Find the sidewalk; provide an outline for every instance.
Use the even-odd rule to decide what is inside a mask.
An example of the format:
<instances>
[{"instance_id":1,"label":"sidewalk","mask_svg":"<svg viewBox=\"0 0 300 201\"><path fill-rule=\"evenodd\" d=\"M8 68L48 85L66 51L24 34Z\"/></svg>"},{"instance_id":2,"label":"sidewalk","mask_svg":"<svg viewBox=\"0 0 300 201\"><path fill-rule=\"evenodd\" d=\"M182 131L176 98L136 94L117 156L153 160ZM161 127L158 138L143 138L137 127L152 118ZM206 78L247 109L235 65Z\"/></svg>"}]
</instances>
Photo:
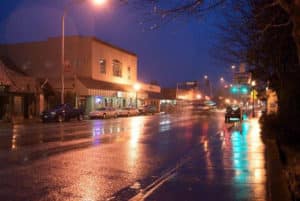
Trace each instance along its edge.
<instances>
[{"instance_id":1,"label":"sidewalk","mask_svg":"<svg viewBox=\"0 0 300 201\"><path fill-rule=\"evenodd\" d=\"M276 143L275 140L271 140L267 139L265 143L266 143L266 154L267 162L268 180L267 184L268 192L268 199L271 201L292 201L291 197L286 176L285 177L284 167L282 163L281 162L278 148Z\"/></svg>"},{"instance_id":2,"label":"sidewalk","mask_svg":"<svg viewBox=\"0 0 300 201\"><path fill-rule=\"evenodd\" d=\"M281 150L286 160L286 162L285 175L288 180L288 187L292 194L292 200L300 201L300 150L298 149L295 150L290 148L286 146L281 146Z\"/></svg>"}]
</instances>

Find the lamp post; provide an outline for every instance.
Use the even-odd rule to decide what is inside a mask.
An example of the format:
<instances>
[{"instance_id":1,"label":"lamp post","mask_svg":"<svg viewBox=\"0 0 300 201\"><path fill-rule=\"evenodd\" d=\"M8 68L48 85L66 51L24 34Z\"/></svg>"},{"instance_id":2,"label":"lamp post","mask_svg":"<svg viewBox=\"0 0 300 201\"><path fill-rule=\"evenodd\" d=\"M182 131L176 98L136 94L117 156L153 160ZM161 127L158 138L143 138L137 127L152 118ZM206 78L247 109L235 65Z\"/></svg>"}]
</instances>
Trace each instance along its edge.
<instances>
[{"instance_id":1,"label":"lamp post","mask_svg":"<svg viewBox=\"0 0 300 201\"><path fill-rule=\"evenodd\" d=\"M134 89L136 93L136 108L138 108L138 91L139 91L141 87L139 83L135 83L134 85Z\"/></svg>"},{"instance_id":2,"label":"lamp post","mask_svg":"<svg viewBox=\"0 0 300 201\"><path fill-rule=\"evenodd\" d=\"M64 76L65 58L65 18L69 9L73 6L73 5L82 3L88 0L74 0L72 1L64 7L63 16L62 14L61 23L62 27L61 28L62 31L61 36L61 88L62 86L61 93L61 104L64 104L64 97L65 85L64 80L65 80ZM103 4L107 1L105 0L93 0L94 3L98 5Z\"/></svg>"},{"instance_id":3,"label":"lamp post","mask_svg":"<svg viewBox=\"0 0 300 201\"><path fill-rule=\"evenodd\" d=\"M205 83L205 84L208 88L210 97L212 97L212 85L207 75L204 75Z\"/></svg>"},{"instance_id":4,"label":"lamp post","mask_svg":"<svg viewBox=\"0 0 300 201\"><path fill-rule=\"evenodd\" d=\"M255 117L255 112L254 105L255 107L254 100L254 88L256 84L257 83L253 80L251 83L252 89L252 117Z\"/></svg>"}]
</instances>

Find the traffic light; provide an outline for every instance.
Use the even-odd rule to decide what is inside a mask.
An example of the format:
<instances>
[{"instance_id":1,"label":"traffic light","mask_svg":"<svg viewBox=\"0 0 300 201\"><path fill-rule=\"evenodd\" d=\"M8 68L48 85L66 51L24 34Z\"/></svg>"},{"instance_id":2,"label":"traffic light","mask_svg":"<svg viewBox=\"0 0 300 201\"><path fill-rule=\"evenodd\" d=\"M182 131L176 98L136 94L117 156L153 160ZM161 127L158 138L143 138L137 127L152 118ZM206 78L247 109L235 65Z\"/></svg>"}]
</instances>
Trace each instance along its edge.
<instances>
[{"instance_id":1,"label":"traffic light","mask_svg":"<svg viewBox=\"0 0 300 201\"><path fill-rule=\"evenodd\" d=\"M249 91L248 87L243 85L243 86L240 87L240 93L244 95L246 95L250 92Z\"/></svg>"},{"instance_id":2,"label":"traffic light","mask_svg":"<svg viewBox=\"0 0 300 201\"><path fill-rule=\"evenodd\" d=\"M238 94L239 92L239 90L237 86L233 86L230 88L230 92L233 94Z\"/></svg>"},{"instance_id":3,"label":"traffic light","mask_svg":"<svg viewBox=\"0 0 300 201\"><path fill-rule=\"evenodd\" d=\"M249 87L246 85L233 85L232 87L231 85L230 92L230 93L236 95L238 94L245 95L249 94Z\"/></svg>"}]
</instances>

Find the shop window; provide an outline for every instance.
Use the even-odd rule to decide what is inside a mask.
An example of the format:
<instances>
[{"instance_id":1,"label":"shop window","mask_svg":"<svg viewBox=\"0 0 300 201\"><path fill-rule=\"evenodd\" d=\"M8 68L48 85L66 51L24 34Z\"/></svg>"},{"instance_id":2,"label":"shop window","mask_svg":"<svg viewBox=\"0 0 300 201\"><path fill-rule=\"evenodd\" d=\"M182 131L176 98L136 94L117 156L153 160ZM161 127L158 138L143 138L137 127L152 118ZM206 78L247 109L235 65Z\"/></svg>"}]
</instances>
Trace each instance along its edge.
<instances>
[{"instance_id":1,"label":"shop window","mask_svg":"<svg viewBox=\"0 0 300 201\"><path fill-rule=\"evenodd\" d=\"M113 76L120 77L122 77L122 69L121 62L117 60L113 60Z\"/></svg>"}]
</instances>

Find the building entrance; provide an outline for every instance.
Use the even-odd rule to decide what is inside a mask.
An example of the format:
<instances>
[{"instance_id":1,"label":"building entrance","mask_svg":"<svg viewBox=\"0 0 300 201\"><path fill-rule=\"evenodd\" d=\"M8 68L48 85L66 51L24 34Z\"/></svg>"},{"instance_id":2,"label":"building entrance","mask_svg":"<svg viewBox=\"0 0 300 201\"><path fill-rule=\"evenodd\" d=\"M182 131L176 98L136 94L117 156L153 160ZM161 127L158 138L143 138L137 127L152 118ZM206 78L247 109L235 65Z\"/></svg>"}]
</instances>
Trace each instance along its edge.
<instances>
[{"instance_id":1,"label":"building entrance","mask_svg":"<svg viewBox=\"0 0 300 201\"><path fill-rule=\"evenodd\" d=\"M0 120L3 120L5 116L8 103L8 96L1 96L0 94Z\"/></svg>"}]
</instances>

